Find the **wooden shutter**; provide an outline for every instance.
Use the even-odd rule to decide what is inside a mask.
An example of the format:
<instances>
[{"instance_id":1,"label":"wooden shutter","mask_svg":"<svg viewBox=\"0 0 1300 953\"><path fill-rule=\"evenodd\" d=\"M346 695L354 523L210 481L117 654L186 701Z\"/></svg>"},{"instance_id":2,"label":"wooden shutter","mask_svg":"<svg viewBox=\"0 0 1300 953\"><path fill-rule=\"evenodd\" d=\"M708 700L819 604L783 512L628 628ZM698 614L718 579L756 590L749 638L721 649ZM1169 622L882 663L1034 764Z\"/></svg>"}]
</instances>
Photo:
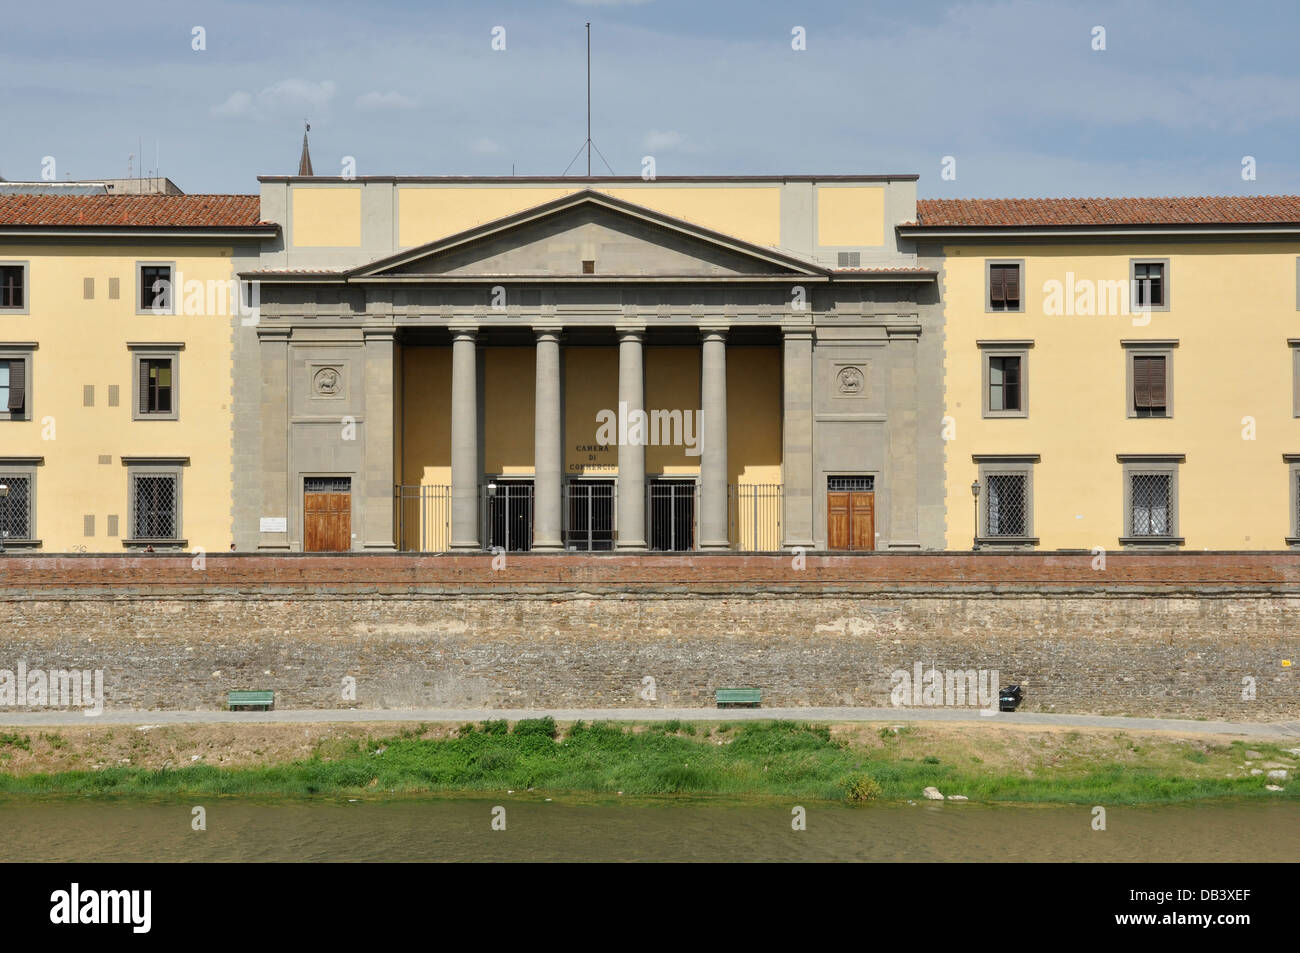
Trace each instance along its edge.
<instances>
[{"instance_id":1,"label":"wooden shutter","mask_svg":"<svg viewBox=\"0 0 1300 953\"><path fill-rule=\"evenodd\" d=\"M9 383L8 410L11 414L24 411L25 397L25 359L15 359L8 362L10 375Z\"/></svg>"},{"instance_id":2,"label":"wooden shutter","mask_svg":"<svg viewBox=\"0 0 1300 953\"><path fill-rule=\"evenodd\" d=\"M992 265L990 268L989 280L990 290L990 304L999 304L1004 303L1006 299L1004 283L1004 266Z\"/></svg>"},{"instance_id":3,"label":"wooden shutter","mask_svg":"<svg viewBox=\"0 0 1300 953\"><path fill-rule=\"evenodd\" d=\"M1019 278L1019 265L1004 265L1003 269L1004 273L1003 284L1005 299L1008 304L1014 302L1018 304L1020 299Z\"/></svg>"},{"instance_id":4,"label":"wooden shutter","mask_svg":"<svg viewBox=\"0 0 1300 953\"><path fill-rule=\"evenodd\" d=\"M149 360L141 358L137 361L138 377L138 399L139 413L146 414L150 412L149 391Z\"/></svg>"},{"instance_id":5,"label":"wooden shutter","mask_svg":"<svg viewBox=\"0 0 1300 953\"><path fill-rule=\"evenodd\" d=\"M1134 404L1135 409L1160 408L1166 407L1166 391L1167 383L1166 360L1163 356L1134 356L1133 361L1133 382Z\"/></svg>"}]
</instances>

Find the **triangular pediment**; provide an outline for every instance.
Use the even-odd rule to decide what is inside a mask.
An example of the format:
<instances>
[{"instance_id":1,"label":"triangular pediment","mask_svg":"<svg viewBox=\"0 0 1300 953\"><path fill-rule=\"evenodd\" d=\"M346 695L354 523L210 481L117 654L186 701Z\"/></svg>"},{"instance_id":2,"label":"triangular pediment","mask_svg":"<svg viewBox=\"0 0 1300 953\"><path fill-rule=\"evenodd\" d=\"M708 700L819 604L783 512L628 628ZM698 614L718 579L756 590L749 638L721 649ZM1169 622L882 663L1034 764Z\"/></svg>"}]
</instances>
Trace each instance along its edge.
<instances>
[{"instance_id":1,"label":"triangular pediment","mask_svg":"<svg viewBox=\"0 0 1300 953\"><path fill-rule=\"evenodd\" d=\"M713 279L827 274L822 267L597 192L583 191L386 258L354 270L351 276L371 279L387 277L405 280L425 276L442 279L523 278L535 277L558 278L571 276L588 280L606 278ZM591 262L591 271L584 273L584 262Z\"/></svg>"}]
</instances>

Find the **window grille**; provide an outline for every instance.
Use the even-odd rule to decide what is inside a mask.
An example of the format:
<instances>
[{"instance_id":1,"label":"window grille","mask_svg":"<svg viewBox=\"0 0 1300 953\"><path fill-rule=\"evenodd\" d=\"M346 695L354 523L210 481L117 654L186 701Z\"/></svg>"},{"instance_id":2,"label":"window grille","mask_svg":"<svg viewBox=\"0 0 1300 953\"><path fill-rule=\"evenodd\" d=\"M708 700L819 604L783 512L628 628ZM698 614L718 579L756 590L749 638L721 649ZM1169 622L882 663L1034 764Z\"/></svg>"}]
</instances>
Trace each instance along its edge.
<instances>
[{"instance_id":1,"label":"window grille","mask_svg":"<svg viewBox=\"0 0 1300 953\"><path fill-rule=\"evenodd\" d=\"M133 477L134 503L134 515L133 536L138 539L177 539L177 477L168 475L140 475Z\"/></svg>"},{"instance_id":2,"label":"window grille","mask_svg":"<svg viewBox=\"0 0 1300 953\"><path fill-rule=\"evenodd\" d=\"M697 485L692 481L656 479L649 484L650 538L650 549L662 551L688 551L695 549L695 520Z\"/></svg>"},{"instance_id":3,"label":"window grille","mask_svg":"<svg viewBox=\"0 0 1300 953\"><path fill-rule=\"evenodd\" d=\"M585 551L606 551L614 549L614 481L573 481L566 485L565 530L565 544L567 549Z\"/></svg>"},{"instance_id":4,"label":"window grille","mask_svg":"<svg viewBox=\"0 0 1300 953\"><path fill-rule=\"evenodd\" d=\"M986 518L985 535L992 537L1022 537L1028 535L1027 505L1027 482L1024 474L988 474L985 479L987 487L986 492L985 514Z\"/></svg>"},{"instance_id":5,"label":"window grille","mask_svg":"<svg viewBox=\"0 0 1300 953\"><path fill-rule=\"evenodd\" d=\"M30 477L13 474L0 474L0 482L8 486L9 490L8 495L0 498L0 533L7 539L31 539L30 506Z\"/></svg>"},{"instance_id":6,"label":"window grille","mask_svg":"<svg viewBox=\"0 0 1300 953\"><path fill-rule=\"evenodd\" d=\"M350 484L351 480L347 477L305 477L304 486L306 493L350 493L351 488Z\"/></svg>"},{"instance_id":7,"label":"window grille","mask_svg":"<svg viewBox=\"0 0 1300 953\"><path fill-rule=\"evenodd\" d=\"M1135 537L1163 537L1172 535L1171 508L1172 477L1168 474L1134 474L1131 478L1131 535Z\"/></svg>"},{"instance_id":8,"label":"window grille","mask_svg":"<svg viewBox=\"0 0 1300 953\"><path fill-rule=\"evenodd\" d=\"M866 476L833 476L828 478L828 489L833 492L838 491L842 492L847 491L869 492L874 491L874 476L868 475Z\"/></svg>"}]
</instances>

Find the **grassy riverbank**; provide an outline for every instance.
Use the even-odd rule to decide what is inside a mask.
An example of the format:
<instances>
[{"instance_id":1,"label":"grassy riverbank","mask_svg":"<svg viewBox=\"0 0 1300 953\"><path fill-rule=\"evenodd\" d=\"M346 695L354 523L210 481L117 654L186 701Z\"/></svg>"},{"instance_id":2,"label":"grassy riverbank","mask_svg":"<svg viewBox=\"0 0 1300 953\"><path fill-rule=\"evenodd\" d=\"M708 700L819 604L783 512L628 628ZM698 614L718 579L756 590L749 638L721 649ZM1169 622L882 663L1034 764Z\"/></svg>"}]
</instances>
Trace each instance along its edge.
<instances>
[{"instance_id":1,"label":"grassy riverbank","mask_svg":"<svg viewBox=\"0 0 1300 953\"><path fill-rule=\"evenodd\" d=\"M101 727L52 733L0 731L0 795L190 796L195 795L323 796L522 791L642 795L782 796L839 800L919 799L927 786L977 802L1165 803L1212 798L1290 798L1300 795L1292 750L1271 744L1153 733L948 725L898 726L860 724L824 726L778 722L555 725L550 719L457 726L314 728L286 725ZM1249 771L1284 766L1289 773L1282 792L1267 791L1265 778Z\"/></svg>"}]
</instances>

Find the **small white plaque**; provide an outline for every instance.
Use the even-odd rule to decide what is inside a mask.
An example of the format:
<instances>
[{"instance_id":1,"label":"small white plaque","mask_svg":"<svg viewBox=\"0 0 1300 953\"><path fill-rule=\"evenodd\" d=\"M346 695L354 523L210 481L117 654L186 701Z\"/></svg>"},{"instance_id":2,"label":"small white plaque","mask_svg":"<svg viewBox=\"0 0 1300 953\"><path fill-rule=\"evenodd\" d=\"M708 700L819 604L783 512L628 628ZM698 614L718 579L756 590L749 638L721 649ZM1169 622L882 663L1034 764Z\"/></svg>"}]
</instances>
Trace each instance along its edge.
<instances>
[{"instance_id":1,"label":"small white plaque","mask_svg":"<svg viewBox=\"0 0 1300 953\"><path fill-rule=\"evenodd\" d=\"M287 532L287 517L262 517L260 520L260 532L269 533Z\"/></svg>"}]
</instances>

